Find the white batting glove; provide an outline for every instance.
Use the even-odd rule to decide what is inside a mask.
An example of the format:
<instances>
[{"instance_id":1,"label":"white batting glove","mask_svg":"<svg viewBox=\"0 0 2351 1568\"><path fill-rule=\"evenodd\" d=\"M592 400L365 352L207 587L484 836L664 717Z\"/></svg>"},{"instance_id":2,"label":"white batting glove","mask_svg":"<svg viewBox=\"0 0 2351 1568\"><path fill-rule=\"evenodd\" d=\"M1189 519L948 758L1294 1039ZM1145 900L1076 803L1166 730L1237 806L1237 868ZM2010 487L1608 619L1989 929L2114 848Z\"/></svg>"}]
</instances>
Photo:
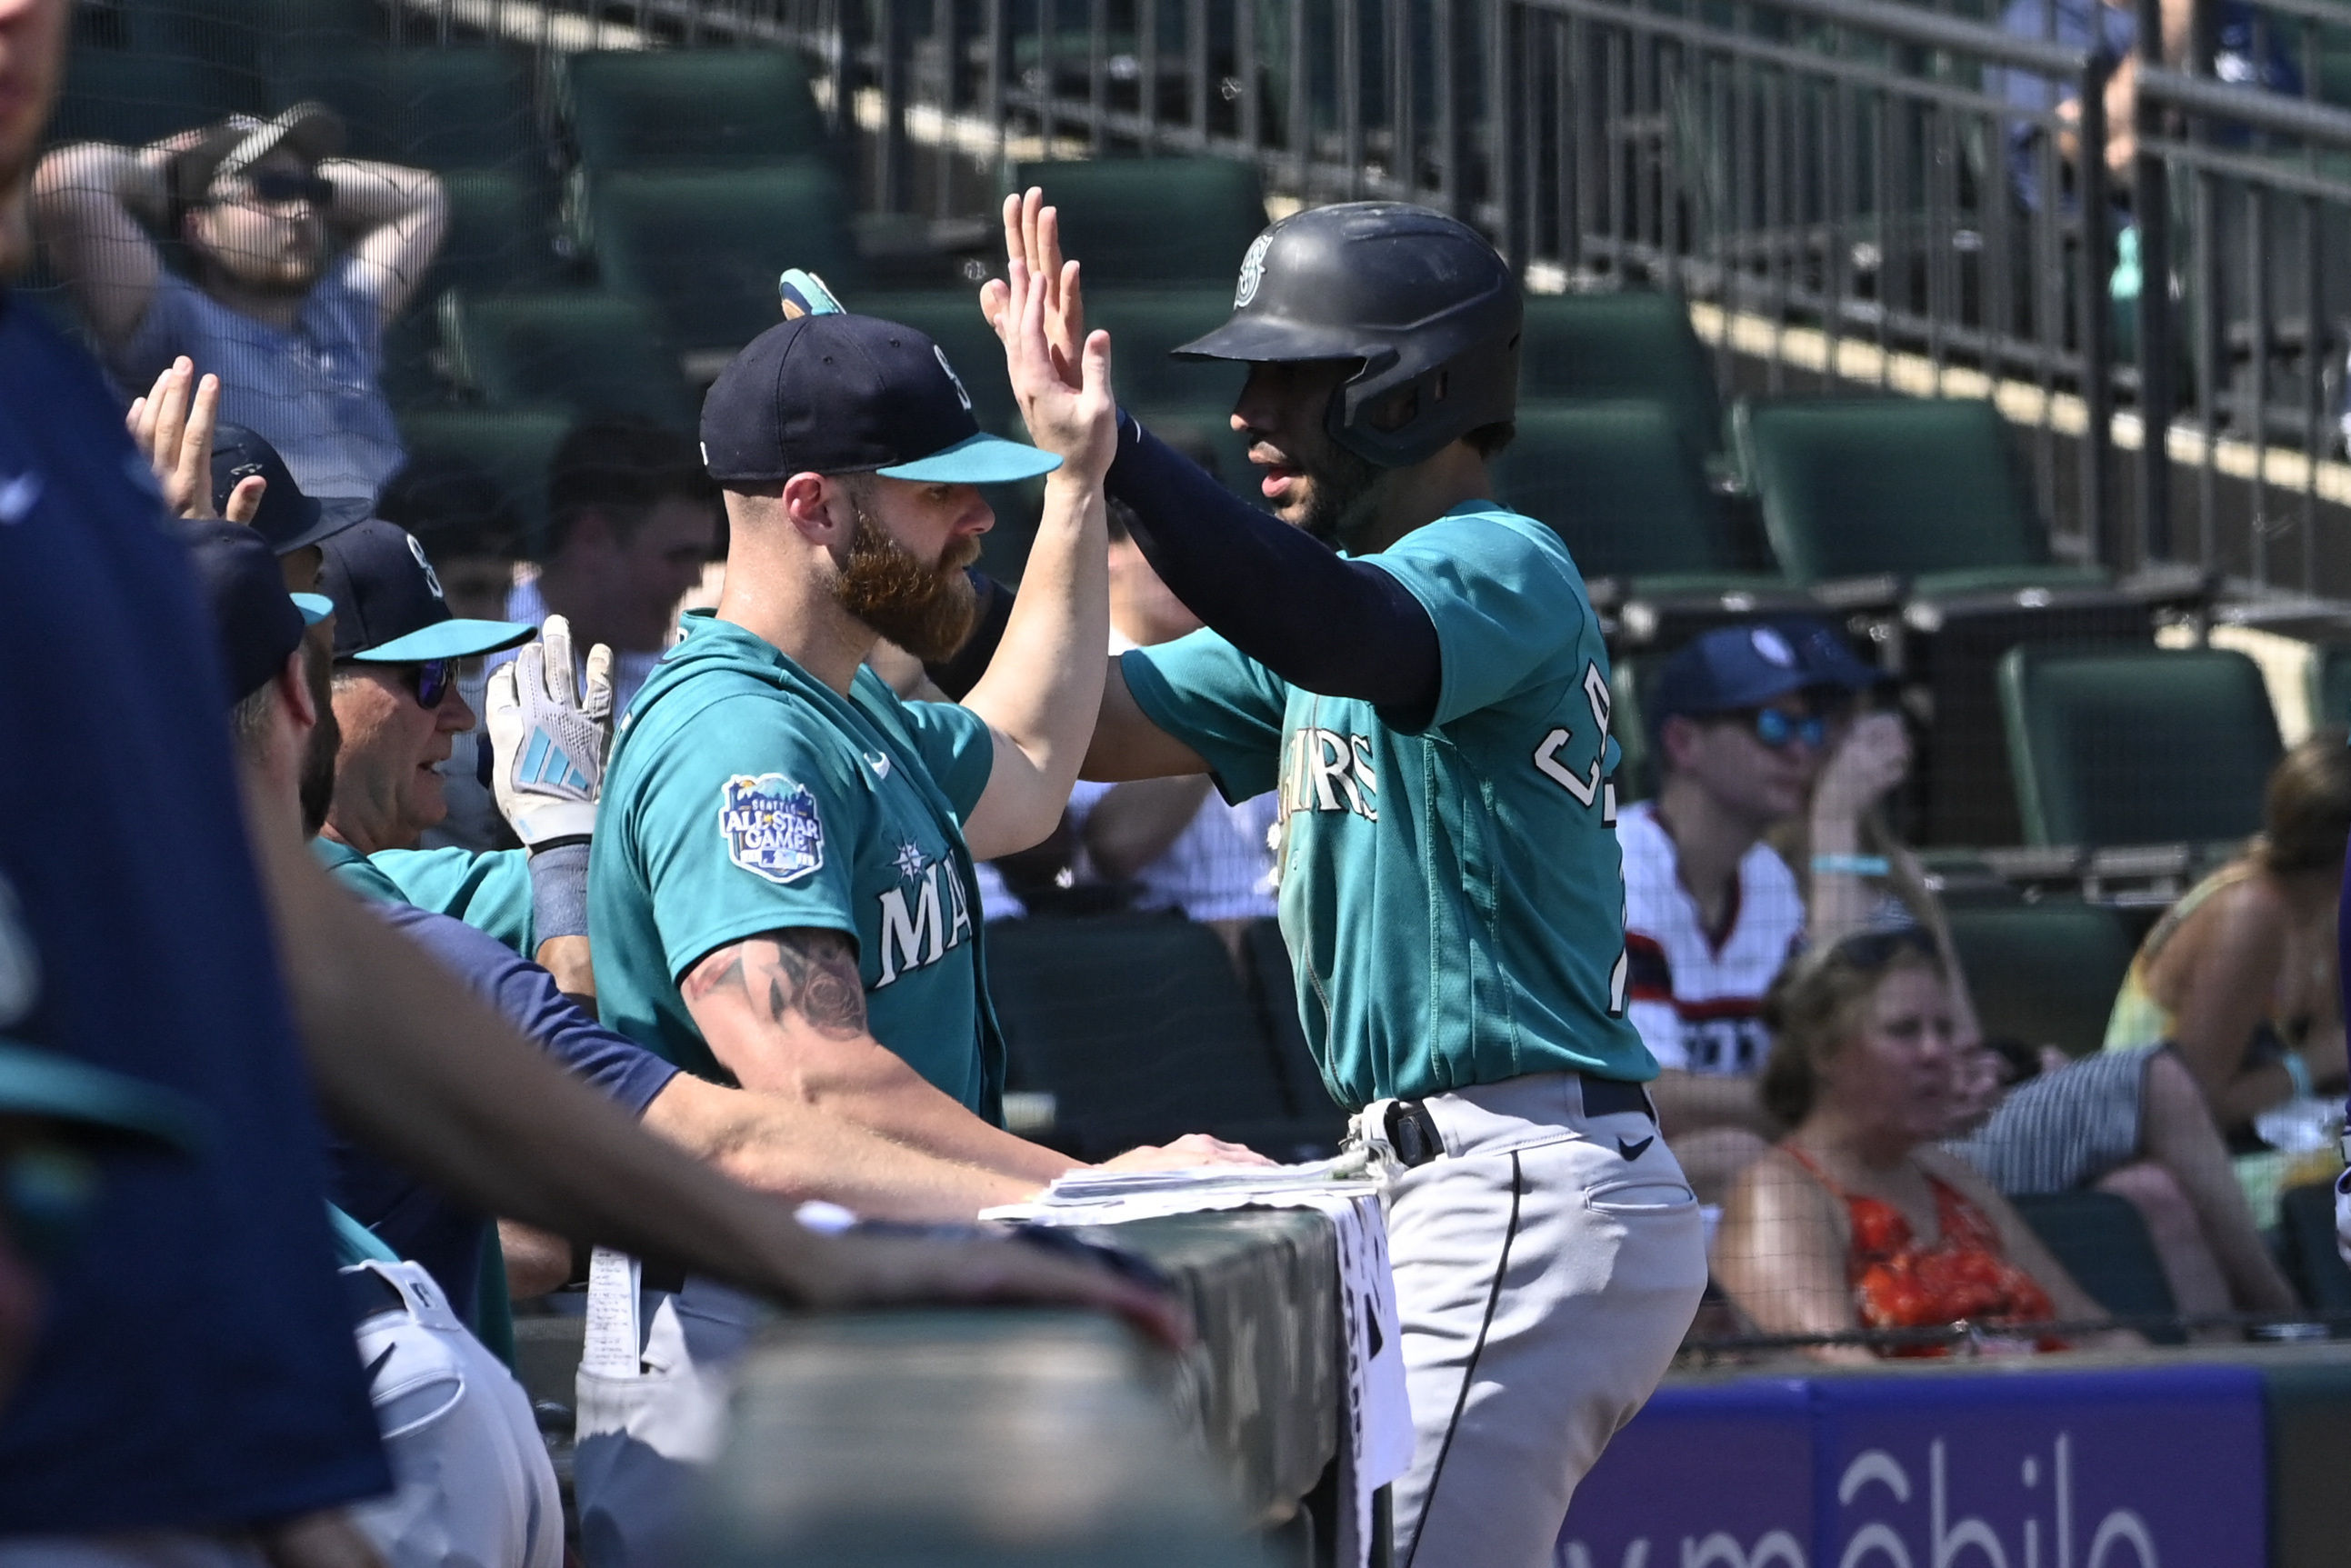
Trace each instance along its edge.
<instances>
[{"instance_id":1,"label":"white batting glove","mask_svg":"<svg viewBox=\"0 0 2351 1568\"><path fill-rule=\"evenodd\" d=\"M492 672L486 692L486 719L494 754L494 787L498 807L523 843L533 850L593 834L604 766L612 735L613 656L610 647L598 643L588 656L585 697L576 692L571 633L564 617L549 615L538 641L525 646L515 660Z\"/></svg>"}]
</instances>

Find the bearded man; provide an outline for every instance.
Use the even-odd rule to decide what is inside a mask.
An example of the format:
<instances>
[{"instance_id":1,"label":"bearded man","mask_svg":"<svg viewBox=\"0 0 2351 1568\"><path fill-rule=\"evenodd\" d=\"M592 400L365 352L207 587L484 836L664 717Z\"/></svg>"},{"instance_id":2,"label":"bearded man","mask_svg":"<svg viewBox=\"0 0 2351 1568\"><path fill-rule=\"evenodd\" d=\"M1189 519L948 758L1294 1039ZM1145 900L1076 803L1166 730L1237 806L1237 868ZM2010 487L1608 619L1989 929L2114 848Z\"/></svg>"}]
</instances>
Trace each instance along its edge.
<instances>
[{"instance_id":1,"label":"bearded man","mask_svg":"<svg viewBox=\"0 0 2351 1568\"><path fill-rule=\"evenodd\" d=\"M362 516L403 460L391 411L380 385L384 329L412 298L443 241L449 206L440 181L425 171L341 157L343 123L324 106L308 102L265 121L240 115L137 149L89 141L59 148L42 160L34 183L34 213L42 236L121 386L143 390L183 355L222 378L222 418L260 433L280 453L303 493L315 499L362 501ZM165 267L154 234L183 242L195 266L191 278Z\"/></svg>"}]
</instances>

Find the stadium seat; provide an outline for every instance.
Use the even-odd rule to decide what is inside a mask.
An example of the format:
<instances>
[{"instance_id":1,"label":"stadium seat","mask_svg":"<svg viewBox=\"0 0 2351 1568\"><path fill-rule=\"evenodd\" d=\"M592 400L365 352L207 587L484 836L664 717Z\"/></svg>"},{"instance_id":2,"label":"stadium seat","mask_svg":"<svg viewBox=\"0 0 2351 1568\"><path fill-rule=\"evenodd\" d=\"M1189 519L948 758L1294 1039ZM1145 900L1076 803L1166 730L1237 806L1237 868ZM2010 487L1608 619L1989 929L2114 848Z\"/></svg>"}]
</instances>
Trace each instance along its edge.
<instances>
[{"instance_id":1,"label":"stadium seat","mask_svg":"<svg viewBox=\"0 0 2351 1568\"><path fill-rule=\"evenodd\" d=\"M68 58L64 87L47 137L52 145L89 139L139 146L236 112L257 112L263 108L260 80L254 73L194 57L77 47Z\"/></svg>"},{"instance_id":2,"label":"stadium seat","mask_svg":"<svg viewBox=\"0 0 2351 1568\"><path fill-rule=\"evenodd\" d=\"M1334 1140L1345 1134L1346 1114L1332 1099L1307 1042L1299 1015L1293 966L1278 919L1269 917L1253 922L1245 932L1243 949L1251 971L1257 1000L1284 1085L1301 1115L1310 1121L1322 1117Z\"/></svg>"},{"instance_id":3,"label":"stadium seat","mask_svg":"<svg viewBox=\"0 0 2351 1568\"><path fill-rule=\"evenodd\" d=\"M2309 710L2314 726L2351 724L2351 643L2325 643L2314 647L2307 674Z\"/></svg>"},{"instance_id":4,"label":"stadium seat","mask_svg":"<svg viewBox=\"0 0 2351 1568\"><path fill-rule=\"evenodd\" d=\"M575 421L567 411L543 410L406 411L400 415L402 434L413 465L475 470L490 478L524 526L534 549L545 543L548 476L554 452Z\"/></svg>"},{"instance_id":5,"label":"stadium seat","mask_svg":"<svg viewBox=\"0 0 2351 1568\"><path fill-rule=\"evenodd\" d=\"M2046 899L2031 904L1953 906L1946 912L1984 1035L2015 1040L2032 1046L2053 1045L2077 1058L2100 1049L2110 1012L2135 949L2129 934L2115 913L2101 905Z\"/></svg>"},{"instance_id":6,"label":"stadium seat","mask_svg":"<svg viewBox=\"0 0 2351 1568\"><path fill-rule=\"evenodd\" d=\"M590 290L475 299L455 295L444 313L444 336L461 381L492 405L563 408L580 417L614 413L639 414L682 431L695 428L698 412L674 353L666 350L644 309L631 300Z\"/></svg>"},{"instance_id":7,"label":"stadium seat","mask_svg":"<svg viewBox=\"0 0 2351 1568\"><path fill-rule=\"evenodd\" d=\"M1089 290L1086 303L1090 326L1106 329L1113 337L1113 380L1122 402L1131 406L1189 407L1229 416L1247 372L1234 362L1171 360L1171 350L1223 325L1231 316L1230 289L1222 286L1214 287Z\"/></svg>"},{"instance_id":8,"label":"stadium seat","mask_svg":"<svg viewBox=\"0 0 2351 1568\"><path fill-rule=\"evenodd\" d=\"M998 924L988 929L990 991L1007 1039L1014 1086L1056 1096L1058 1134L1082 1158L1100 1158L1142 1143L1159 1143L1189 1132L1208 1132L1288 1158L1314 1131L1296 1116L1255 1013L1217 936L1207 927L1170 916L1110 916Z\"/></svg>"},{"instance_id":9,"label":"stadium seat","mask_svg":"<svg viewBox=\"0 0 2351 1568\"><path fill-rule=\"evenodd\" d=\"M2346 1269L2337 1250L2334 1192L2331 1184L2321 1183L2289 1187L2280 1197L2280 1229L2288 1270L2306 1303L2323 1312L2351 1312L2351 1269Z\"/></svg>"},{"instance_id":10,"label":"stadium seat","mask_svg":"<svg viewBox=\"0 0 2351 1568\"><path fill-rule=\"evenodd\" d=\"M1911 580L1912 591L1921 597L2040 587L2097 585L2107 580L2097 569L2056 564L2050 558L2047 532L2003 421L1987 400L1885 398L1740 403L1734 415L1741 469L1760 497L1766 529L1782 570L1801 585L1889 572Z\"/></svg>"},{"instance_id":11,"label":"stadium seat","mask_svg":"<svg viewBox=\"0 0 2351 1568\"><path fill-rule=\"evenodd\" d=\"M350 155L447 170L492 169L545 179L549 167L531 105L528 57L497 47L368 47L336 39L285 46L272 52L269 80L274 109L313 99L329 104L347 120Z\"/></svg>"},{"instance_id":12,"label":"stadium seat","mask_svg":"<svg viewBox=\"0 0 2351 1568\"><path fill-rule=\"evenodd\" d=\"M1494 486L1504 503L1551 526L1562 537L1583 576L1632 579L1638 592L1781 587L1778 579L1744 570L1720 506L1706 480L1700 454L1688 445L1669 405L1656 400L1520 404L1515 440L1493 464Z\"/></svg>"},{"instance_id":13,"label":"stadium seat","mask_svg":"<svg viewBox=\"0 0 2351 1568\"><path fill-rule=\"evenodd\" d=\"M2279 730L2259 668L2242 653L2220 649L2170 650L2120 646L2095 652L2022 646L2003 655L1998 675L2004 729L2025 842L2093 846L2242 839L2260 829L2266 778L2283 752Z\"/></svg>"},{"instance_id":14,"label":"stadium seat","mask_svg":"<svg viewBox=\"0 0 2351 1568\"><path fill-rule=\"evenodd\" d=\"M816 271L852 299L862 275L848 225L851 201L831 167L814 159L755 170L614 173L594 182L590 190L594 252L607 286L649 305L662 319L673 340L684 350L734 350L780 319L777 277L788 267Z\"/></svg>"},{"instance_id":15,"label":"stadium seat","mask_svg":"<svg viewBox=\"0 0 2351 1568\"><path fill-rule=\"evenodd\" d=\"M2162 1319L2178 1312L2161 1261L2138 1211L2118 1196L2092 1190L2014 1197L2010 1201L2074 1281L2105 1309L2119 1317ZM2158 1344L2184 1343L2185 1334L2176 1326L2133 1324Z\"/></svg>"},{"instance_id":16,"label":"stadium seat","mask_svg":"<svg viewBox=\"0 0 2351 1568\"><path fill-rule=\"evenodd\" d=\"M1671 296L1631 289L1624 292L1531 297L1527 299L1520 378L1522 404L1550 400L1598 401L1652 399L1665 404L1688 449L1703 456L1719 454L1724 441L1722 411L1710 357L1690 326L1686 308Z\"/></svg>"},{"instance_id":17,"label":"stadium seat","mask_svg":"<svg viewBox=\"0 0 2351 1568\"><path fill-rule=\"evenodd\" d=\"M825 146L825 129L799 56L781 48L590 51L569 55L563 60L561 82L569 122L584 166L596 175L628 169L766 164L817 152ZM778 260L770 272L796 263Z\"/></svg>"},{"instance_id":18,"label":"stadium seat","mask_svg":"<svg viewBox=\"0 0 2351 1568\"><path fill-rule=\"evenodd\" d=\"M1619 764L1613 777L1619 806L1653 797L1658 786L1656 758L1653 757L1646 706L1667 655L1652 652L1612 654L1610 668L1611 707L1609 729L1619 747Z\"/></svg>"},{"instance_id":19,"label":"stadium seat","mask_svg":"<svg viewBox=\"0 0 2351 1568\"><path fill-rule=\"evenodd\" d=\"M1088 287L1217 283L1229 297L1230 285L1250 244L1268 225L1262 180L1255 164L1221 157L1105 158L1018 164L1010 188L1042 187L1047 200L1059 207L1065 252L1082 262Z\"/></svg>"},{"instance_id":20,"label":"stadium seat","mask_svg":"<svg viewBox=\"0 0 2351 1568\"><path fill-rule=\"evenodd\" d=\"M546 181L531 174L493 170L461 170L444 173L441 179L451 207L449 228L423 292L434 295L453 286L477 294L551 287L564 281L569 265L557 250L557 214L551 188Z\"/></svg>"}]
</instances>

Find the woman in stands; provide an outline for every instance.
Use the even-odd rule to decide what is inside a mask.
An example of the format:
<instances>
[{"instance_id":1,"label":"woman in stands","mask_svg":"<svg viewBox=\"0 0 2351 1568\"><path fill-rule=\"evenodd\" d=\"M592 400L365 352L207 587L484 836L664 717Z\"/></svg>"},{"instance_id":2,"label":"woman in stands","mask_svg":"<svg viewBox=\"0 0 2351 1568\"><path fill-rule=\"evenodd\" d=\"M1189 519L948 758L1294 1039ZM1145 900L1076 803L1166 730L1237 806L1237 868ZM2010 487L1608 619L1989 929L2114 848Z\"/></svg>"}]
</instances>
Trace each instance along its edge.
<instances>
[{"instance_id":1,"label":"woman in stands","mask_svg":"<svg viewBox=\"0 0 2351 1568\"><path fill-rule=\"evenodd\" d=\"M2338 987L2337 911L2351 821L2351 758L2342 728L2322 730L2289 751L2271 775L2264 801L2264 830L2239 856L2183 896L2150 932L2132 963L2108 1025L2106 1051L2126 1051L2167 1041L2193 1075L2217 1124L2237 1153L2255 1153L2268 1146L2252 1125L2262 1113L2325 1094L2339 1102L2346 1076L2345 1033Z\"/></svg>"},{"instance_id":2,"label":"woman in stands","mask_svg":"<svg viewBox=\"0 0 2351 1568\"><path fill-rule=\"evenodd\" d=\"M1944 970L1933 939L1916 928L1865 932L1809 953L1784 970L1764 1004L1775 1038L1761 1085L1765 1103L1795 1131L1733 1182L1715 1249L1715 1277L1764 1333L1827 1334L1969 1324L1978 1349L2025 1351L2065 1348L2044 1325L2107 1317L2042 1245L2007 1201L1969 1165L1937 1146L1959 1109L1961 1049ZM1876 1354L1946 1354L1949 1339L1815 1347L1821 1359L1866 1361ZM2105 1329L2069 1342L2137 1343L2137 1336Z\"/></svg>"},{"instance_id":3,"label":"woman in stands","mask_svg":"<svg viewBox=\"0 0 2351 1568\"><path fill-rule=\"evenodd\" d=\"M2191 1071L2154 1039L2074 1061L2042 1042L1996 1041L1985 1050L1949 921L1917 860L1890 830L1883 802L1907 776L1911 753L1898 716L1869 713L1855 720L1816 777L1810 809L1770 835L1804 889L1810 939L1817 948L1863 930L1910 927L1927 934L1949 983L1962 1082L1946 1144L2008 1197L2035 1197L2095 1187L2129 1200L2144 1219L2179 1312L2192 1318L2237 1311L2273 1313L2298 1312L2301 1304L2262 1237ZM2232 1338L2233 1329L2213 1327L2198 1337Z\"/></svg>"}]
</instances>

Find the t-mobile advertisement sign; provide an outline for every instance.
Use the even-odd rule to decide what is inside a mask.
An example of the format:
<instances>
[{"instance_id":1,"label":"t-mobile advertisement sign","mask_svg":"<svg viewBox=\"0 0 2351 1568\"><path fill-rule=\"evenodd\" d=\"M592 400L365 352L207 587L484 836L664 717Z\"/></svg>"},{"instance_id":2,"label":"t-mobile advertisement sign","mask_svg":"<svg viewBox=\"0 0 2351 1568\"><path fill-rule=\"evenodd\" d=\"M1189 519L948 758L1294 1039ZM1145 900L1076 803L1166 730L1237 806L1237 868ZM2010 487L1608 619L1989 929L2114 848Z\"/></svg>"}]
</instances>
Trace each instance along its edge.
<instances>
[{"instance_id":1,"label":"t-mobile advertisement sign","mask_svg":"<svg viewBox=\"0 0 2351 1568\"><path fill-rule=\"evenodd\" d=\"M1619 1437L1580 1490L1560 1541L1559 1568L2181 1568L2189 1564L2257 1563L2266 1559L2265 1468L2261 1381L2250 1368L2199 1366L2082 1374L2019 1368L2012 1372L1762 1381L1665 1389Z\"/></svg>"}]
</instances>

